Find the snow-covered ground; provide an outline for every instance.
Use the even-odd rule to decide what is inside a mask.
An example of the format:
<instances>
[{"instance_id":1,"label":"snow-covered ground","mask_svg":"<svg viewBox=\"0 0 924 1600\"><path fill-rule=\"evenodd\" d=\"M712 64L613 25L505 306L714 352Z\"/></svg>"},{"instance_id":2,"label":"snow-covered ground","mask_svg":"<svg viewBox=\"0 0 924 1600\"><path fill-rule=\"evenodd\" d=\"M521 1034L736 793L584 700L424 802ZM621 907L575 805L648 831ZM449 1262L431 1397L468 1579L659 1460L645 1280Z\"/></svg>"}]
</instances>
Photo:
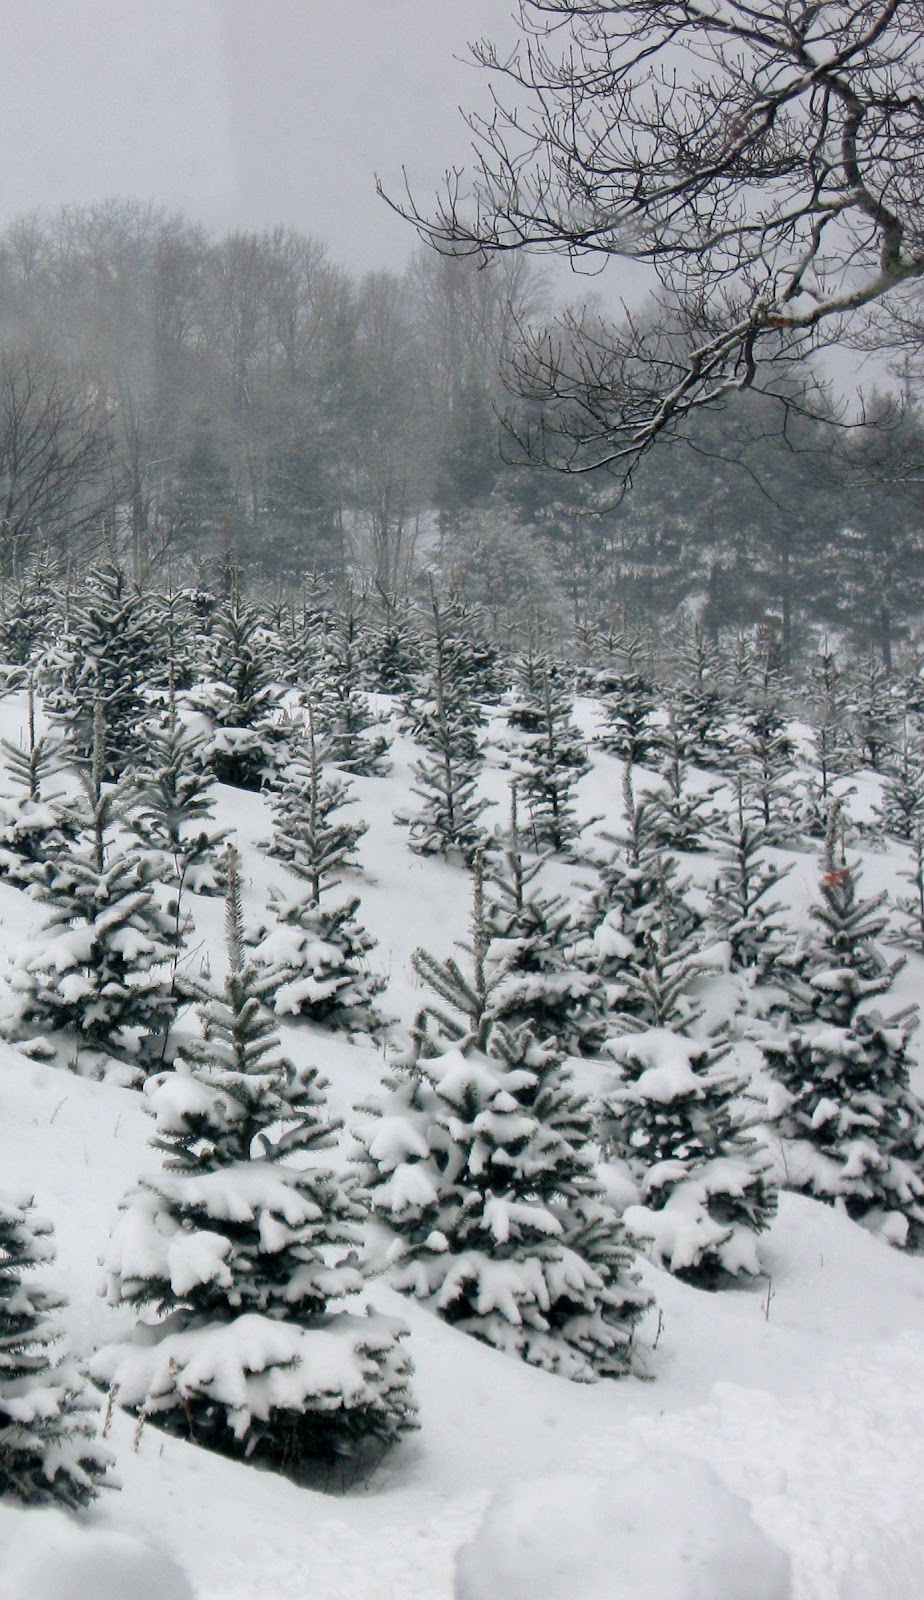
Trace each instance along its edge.
<instances>
[{"instance_id":1,"label":"snow-covered ground","mask_svg":"<svg viewBox=\"0 0 924 1600\"><path fill-rule=\"evenodd\" d=\"M698 1464L687 1481L715 1509L701 1465L748 1507L755 1529L748 1551L759 1551L761 1533L792 1562L791 1600L911 1600L924 1593L924 1266L870 1236L831 1208L784 1194L774 1225L759 1244L767 1278L744 1288L710 1295L643 1263L644 1284L657 1296L639 1338L645 1375L587 1387L552 1377L480 1344L376 1283L368 1291L375 1306L409 1324L421 1429L393 1450L368 1483L346 1494L299 1489L284 1478L211 1455L115 1412L110 1435L123 1488L102 1496L74 1534L58 1514L0 1508L0 1600L450 1600L456 1552L464 1546L464 1600L488 1600L479 1584L500 1526L516 1526L527 1543L555 1552L557 1513L563 1547L581 1526L580 1504L620 1505L620 1485L645 1461L667 1461L645 1538L667 1541L685 1501L672 1462L676 1453ZM55 1221L58 1261L48 1277L68 1298L68 1336L82 1354L109 1340L125 1322L101 1299L99 1261L121 1197L141 1172L158 1164L146 1143L150 1126L141 1095L114 1084L93 1082L0 1045L0 1182L11 1189L34 1192L37 1205ZM356 780L357 811L370 825L360 849L363 873L351 875L365 924L378 940L377 965L389 975L385 1009L408 1021L421 1001L409 958L418 944L442 956L465 934L470 879L466 873L411 854L391 812L406 798L412 747L398 739L389 778ZM318 1029L285 1026L285 1052L318 1065L330 1081L332 1112L345 1117L378 1086L383 1055ZM262 914L270 884L282 881L282 869L258 852L255 841L269 837L268 811L263 799L221 790L219 823L234 829L243 855L249 916ZM41 906L0 883L0 973L42 922ZM620 764L600 754L580 787L585 815L614 816L620 791ZM617 1548L598 1561L596 1577L571 1594L548 1583L549 1600L623 1600ZM223 910L220 900L199 900L195 908L202 955L220 972ZM905 852L864 851L863 893L896 887ZM815 853L796 854L784 888L797 923L816 885ZM924 963L912 957L895 985L895 1008L919 997ZM15 697L0 705L0 736L15 737L24 708ZM486 774L484 793L501 806L507 777L497 764ZM586 872L559 864L553 874L555 888L588 881ZM571 1475L557 1500L541 1488L550 1475ZM668 1589L632 1590L633 1600L668 1600ZM707 1590L691 1587L669 1600L707 1600ZM600 1563L612 1562L612 1587L599 1587ZM781 1600L782 1590L766 1586L767 1600ZM729 1589L708 1600L739 1600ZM703 873L704 857L685 864Z\"/></svg>"}]
</instances>

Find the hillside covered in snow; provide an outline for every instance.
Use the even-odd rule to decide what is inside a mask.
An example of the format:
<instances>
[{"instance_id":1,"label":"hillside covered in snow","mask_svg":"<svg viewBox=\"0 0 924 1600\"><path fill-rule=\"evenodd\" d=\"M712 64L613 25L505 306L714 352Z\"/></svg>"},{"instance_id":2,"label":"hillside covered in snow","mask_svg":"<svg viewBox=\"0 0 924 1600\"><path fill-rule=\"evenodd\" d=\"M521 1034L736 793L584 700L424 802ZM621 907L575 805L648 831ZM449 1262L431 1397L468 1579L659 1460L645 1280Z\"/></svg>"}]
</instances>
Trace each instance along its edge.
<instances>
[{"instance_id":1,"label":"hillside covered in snow","mask_svg":"<svg viewBox=\"0 0 924 1600\"><path fill-rule=\"evenodd\" d=\"M132 1593L136 1600L451 1599L629 1600L863 1600L924 1591L918 1504L924 1461L924 1264L924 1059L914 1011L924 973L924 754L918 677L822 656L808 685L786 682L758 643L736 658L691 634L661 649L600 636L570 661L500 648L465 607L429 600L397 616L313 600L290 608L201 593L140 596L119 572L104 568L36 616L21 597L5 616L0 824L0 1598L70 1600ZM55 1492L74 1415L98 1479L82 1497ZM47 1347L19 1327L26 1289Z\"/></svg>"}]
</instances>

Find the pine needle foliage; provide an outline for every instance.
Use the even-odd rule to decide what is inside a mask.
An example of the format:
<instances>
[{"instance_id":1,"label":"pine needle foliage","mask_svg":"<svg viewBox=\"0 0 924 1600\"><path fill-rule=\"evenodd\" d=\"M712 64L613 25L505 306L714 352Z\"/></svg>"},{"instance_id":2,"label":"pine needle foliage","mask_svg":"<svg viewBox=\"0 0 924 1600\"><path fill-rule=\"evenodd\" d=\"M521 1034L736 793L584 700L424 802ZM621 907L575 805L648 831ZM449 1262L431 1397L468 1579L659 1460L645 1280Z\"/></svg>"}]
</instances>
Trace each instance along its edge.
<instances>
[{"instance_id":1,"label":"pine needle foliage","mask_svg":"<svg viewBox=\"0 0 924 1600\"><path fill-rule=\"evenodd\" d=\"M98 1411L79 1365L57 1353L62 1334L56 1316L65 1303L32 1277L54 1258L51 1223L35 1213L32 1199L2 1192L0 1196L0 1494L28 1506L59 1506L73 1511L89 1504L103 1487L113 1486L109 1474L113 1457L98 1435Z\"/></svg>"}]
</instances>

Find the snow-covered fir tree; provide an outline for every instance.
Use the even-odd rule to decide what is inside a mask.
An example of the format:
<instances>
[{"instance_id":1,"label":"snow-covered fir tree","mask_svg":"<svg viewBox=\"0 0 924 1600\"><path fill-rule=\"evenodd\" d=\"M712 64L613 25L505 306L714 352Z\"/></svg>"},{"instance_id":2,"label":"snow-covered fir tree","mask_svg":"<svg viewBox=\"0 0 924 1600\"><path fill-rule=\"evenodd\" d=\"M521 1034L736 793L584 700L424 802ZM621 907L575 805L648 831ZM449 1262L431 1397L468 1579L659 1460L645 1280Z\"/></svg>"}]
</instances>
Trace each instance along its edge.
<instances>
[{"instance_id":1,"label":"snow-covered fir tree","mask_svg":"<svg viewBox=\"0 0 924 1600\"><path fill-rule=\"evenodd\" d=\"M209 638L206 675L181 700L206 720L205 753L217 780L247 790L259 790L280 760L281 733L278 720L279 691L274 676L274 643L259 608L243 599L238 581L215 613Z\"/></svg>"},{"instance_id":2,"label":"snow-covered fir tree","mask_svg":"<svg viewBox=\"0 0 924 1600\"><path fill-rule=\"evenodd\" d=\"M379 606L368 635L369 654L367 663L371 685L377 692L394 695L406 695L411 692L418 675L423 669L423 658L420 647L417 621L411 601L405 595L384 591L379 594Z\"/></svg>"},{"instance_id":3,"label":"snow-covered fir tree","mask_svg":"<svg viewBox=\"0 0 924 1600\"><path fill-rule=\"evenodd\" d=\"M854 664L850 676L849 713L852 733L863 760L872 770L879 772L892 745L902 709L899 699L893 692L892 680L877 653L870 652Z\"/></svg>"},{"instance_id":4,"label":"snow-covered fir tree","mask_svg":"<svg viewBox=\"0 0 924 1600\"><path fill-rule=\"evenodd\" d=\"M708 830L715 816L714 785L698 792L692 785L685 755L687 736L677 721L673 707L661 732L662 750L660 771L664 781L664 788L654 793L651 798L655 835L662 849L669 851L701 852L708 848Z\"/></svg>"},{"instance_id":5,"label":"snow-covered fir tree","mask_svg":"<svg viewBox=\"0 0 924 1600\"><path fill-rule=\"evenodd\" d=\"M156 900L152 861L122 844L116 831L127 822L126 787L104 785L102 776L106 744L102 708L97 705L92 759L76 769L83 800L81 831L73 847L45 863L33 891L51 909L43 929L24 951L11 979L19 998L19 1013L13 1027L71 1029L78 1045L137 1058L142 1066L165 1041L179 1002L174 970L179 929L176 918Z\"/></svg>"},{"instance_id":6,"label":"snow-covered fir tree","mask_svg":"<svg viewBox=\"0 0 924 1600\"><path fill-rule=\"evenodd\" d=\"M722 741L722 727L728 708L722 677L722 660L719 650L707 637L701 625L697 625L688 635L680 638L672 653L672 664L676 676L669 695L670 714L676 741L683 759L694 766L709 767L714 766Z\"/></svg>"},{"instance_id":7,"label":"snow-covered fir tree","mask_svg":"<svg viewBox=\"0 0 924 1600\"><path fill-rule=\"evenodd\" d=\"M572 718L572 698L561 681L546 668L539 672L535 690L519 694L508 713L508 723L523 731L513 750L519 778L519 788L525 802L533 846L537 851L546 848L556 852L570 852L581 830L574 806L574 792L578 781L590 768L586 746Z\"/></svg>"},{"instance_id":8,"label":"snow-covered fir tree","mask_svg":"<svg viewBox=\"0 0 924 1600\"><path fill-rule=\"evenodd\" d=\"M783 706L784 686L778 673L765 672L761 689L756 690L742 717L742 732L729 747L723 761L723 768L732 783L741 782L745 810L759 828L765 843L790 846L799 838L800 801L796 778L797 764L796 747L790 734Z\"/></svg>"},{"instance_id":9,"label":"snow-covered fir tree","mask_svg":"<svg viewBox=\"0 0 924 1600\"><path fill-rule=\"evenodd\" d=\"M667 911L669 915L668 929L671 943L683 943L702 924L703 916L688 897L689 881L679 877L675 858L663 851L659 845L656 813L650 798L636 799L631 767L626 765L623 776L624 830L621 836L602 831L601 837L614 847L611 857L599 867L601 883L578 913L584 938L575 953L584 968L598 975L604 983L608 1010L629 1005L627 981L639 961L644 963L648 949L657 946Z\"/></svg>"},{"instance_id":10,"label":"snow-covered fir tree","mask_svg":"<svg viewBox=\"0 0 924 1600\"><path fill-rule=\"evenodd\" d=\"M485 1049L495 1020L492 1001L504 975L503 961L488 962L491 934L485 900L485 847L481 845L473 857L472 902L468 941L457 941L458 948L469 958L469 971L454 954L441 960L420 946L412 955L412 966L418 978L440 1001L439 1007L427 1000L419 1012L414 1027L415 1044L421 1053L435 1053L446 1040L454 1043L469 1040L479 1049Z\"/></svg>"},{"instance_id":11,"label":"snow-covered fir tree","mask_svg":"<svg viewBox=\"0 0 924 1600\"><path fill-rule=\"evenodd\" d=\"M150 1081L148 1093L164 1167L126 1197L105 1258L109 1301L138 1310L136 1335L99 1353L92 1369L109 1383L118 1402L198 1444L303 1478L314 1463L386 1448L414 1423L410 1361L395 1322L340 1307L363 1286L357 1254L364 1211L356 1185L315 1160L335 1142L336 1126L325 1113L325 1083L314 1067L295 1067L283 1057L244 960L239 875L233 861L228 869L227 918L229 968L223 996L203 1010L203 1038L191 1042L175 1071Z\"/></svg>"},{"instance_id":12,"label":"snow-covered fir tree","mask_svg":"<svg viewBox=\"0 0 924 1600\"><path fill-rule=\"evenodd\" d=\"M0 798L0 874L19 885L25 886L41 876L43 866L50 858L59 856L75 836L77 827L72 800L61 780L71 753L66 743L54 732L37 735L34 683L30 673L27 689L26 744L18 745L4 739L0 743L7 784L13 793Z\"/></svg>"},{"instance_id":13,"label":"snow-covered fir tree","mask_svg":"<svg viewBox=\"0 0 924 1600\"><path fill-rule=\"evenodd\" d=\"M736 970L749 969L763 977L769 972L783 939L780 902L769 898L790 869L774 867L767 859L765 831L745 809L743 785L740 779L733 785L731 806L723 818L713 823L712 838L720 863L710 898L709 919L714 932L729 945L731 969Z\"/></svg>"},{"instance_id":14,"label":"snow-covered fir tree","mask_svg":"<svg viewBox=\"0 0 924 1600\"><path fill-rule=\"evenodd\" d=\"M0 1495L30 1506L56 1505L73 1510L91 1503L102 1487L110 1486L111 1453L99 1436L100 1409L78 1364L60 1351L61 1329L56 1316L65 1303L32 1275L54 1260L51 1223L34 1212L32 1199L0 1190Z\"/></svg>"},{"instance_id":15,"label":"snow-covered fir tree","mask_svg":"<svg viewBox=\"0 0 924 1600\"><path fill-rule=\"evenodd\" d=\"M263 998L272 1004L277 1014L295 1016L350 1033L375 1034L385 1026L385 1019L375 1003L386 982L368 962L376 942L358 920L359 896L335 904L323 898L341 882L340 871L356 864L355 847L366 830L362 822L346 823L336 815L351 802L349 787L342 779L326 777L312 719L299 749L284 773L273 806L275 829L271 848L301 885L299 894L270 890L271 921L248 934L257 971L255 981Z\"/></svg>"},{"instance_id":16,"label":"snow-covered fir tree","mask_svg":"<svg viewBox=\"0 0 924 1600\"><path fill-rule=\"evenodd\" d=\"M484 855L485 885L483 903L486 939L475 935L472 947L483 951L488 968L497 974L497 982L490 985L490 1014L512 1027L528 1022L538 1039L555 1037L564 1051L572 1054L595 1048L602 1038L605 1001L602 983L597 976L582 969L574 954L580 931L566 896L546 894L538 883L550 854L529 856L519 824L516 782L511 784L510 822L506 834L493 840ZM477 920L480 864L475 858L475 899Z\"/></svg>"},{"instance_id":17,"label":"snow-covered fir tree","mask_svg":"<svg viewBox=\"0 0 924 1600\"><path fill-rule=\"evenodd\" d=\"M324 636L319 680L315 678L312 688L316 726L326 743L329 761L347 772L363 776L384 775L388 770L389 740L381 730L381 722L372 712L363 689L368 644L364 610L349 588L343 602L331 612Z\"/></svg>"},{"instance_id":18,"label":"snow-covered fir tree","mask_svg":"<svg viewBox=\"0 0 924 1600\"><path fill-rule=\"evenodd\" d=\"M837 1027L849 1025L861 1004L888 991L904 960L889 961L879 942L888 924L886 891L865 899L858 894L858 868L847 863L844 846L844 800L840 798L831 807L822 860L818 898L811 907L813 933L797 942L779 969L786 982L791 1017L798 1021L816 1018Z\"/></svg>"},{"instance_id":19,"label":"snow-covered fir tree","mask_svg":"<svg viewBox=\"0 0 924 1600\"><path fill-rule=\"evenodd\" d=\"M131 826L140 843L157 854L161 871L176 888L178 900L184 890L206 895L223 892L216 852L227 834L213 825L214 779L208 765L204 738L190 729L179 717L172 684L163 717L148 719L141 728L134 764Z\"/></svg>"},{"instance_id":20,"label":"snow-covered fir tree","mask_svg":"<svg viewBox=\"0 0 924 1600\"><path fill-rule=\"evenodd\" d=\"M924 819L924 738L914 720L906 716L895 734L887 755L882 759L883 781L881 802L875 813L878 821L885 832L905 843L911 842Z\"/></svg>"},{"instance_id":21,"label":"snow-covered fir tree","mask_svg":"<svg viewBox=\"0 0 924 1600\"><path fill-rule=\"evenodd\" d=\"M839 827L840 805L835 801L825 847L819 902L811 908L819 931L787 978L792 1008L791 1026L763 1042L768 1064L780 1087L774 1105L774 1130L779 1139L786 1186L844 1208L849 1215L896 1244L918 1248L924 1241L924 1105L910 1087L907 1044L917 1016L914 1007L885 1018L870 1003L889 990L900 962L889 964L877 943L886 925L883 895L865 900L858 896L857 869L846 862Z\"/></svg>"},{"instance_id":22,"label":"snow-covered fir tree","mask_svg":"<svg viewBox=\"0 0 924 1600\"><path fill-rule=\"evenodd\" d=\"M433 594L430 639L430 666L421 694L415 697L409 710L413 734L424 750L424 757L412 764L413 792L422 803L415 812L396 812L396 820L409 828L411 848L422 854L438 854L470 864L484 834L479 820L488 803L477 796L477 782L481 764L477 732L485 718L471 694L471 665L468 646L453 634L445 621L443 603Z\"/></svg>"},{"instance_id":23,"label":"snow-covered fir tree","mask_svg":"<svg viewBox=\"0 0 924 1600\"><path fill-rule=\"evenodd\" d=\"M376 1001L386 988L386 980L369 961L377 943L357 918L361 901L355 896L340 904L312 900L307 891L294 898L271 890L270 907L273 920L247 933L255 969L254 984L262 999L271 1006L277 1016L298 1018L349 1034L377 1036L388 1025Z\"/></svg>"},{"instance_id":24,"label":"snow-covered fir tree","mask_svg":"<svg viewBox=\"0 0 924 1600\"><path fill-rule=\"evenodd\" d=\"M293 599L279 633L278 646L278 668L281 681L296 688L315 692L320 679L325 639L330 620L330 587L324 576L314 569L304 580L297 602Z\"/></svg>"},{"instance_id":25,"label":"snow-covered fir tree","mask_svg":"<svg viewBox=\"0 0 924 1600\"><path fill-rule=\"evenodd\" d=\"M42 550L24 571L16 572L0 586L0 663L25 666L34 660L51 641L59 598L60 575L55 557Z\"/></svg>"},{"instance_id":26,"label":"snow-covered fir tree","mask_svg":"<svg viewBox=\"0 0 924 1600\"><path fill-rule=\"evenodd\" d=\"M663 1022L610 1038L605 1049L619 1065L619 1077L601 1095L601 1127L606 1154L623 1162L638 1185L639 1202L622 1213L628 1234L661 1266L697 1285L716 1288L740 1276L761 1273L756 1240L773 1218L777 1204L777 1188L768 1155L749 1134L741 1100L748 1079L737 1070L724 1038L702 1040L692 1037L676 1014L676 994L673 1006L662 1005ZM680 976L676 970L659 975L670 990Z\"/></svg>"},{"instance_id":27,"label":"snow-covered fir tree","mask_svg":"<svg viewBox=\"0 0 924 1600\"><path fill-rule=\"evenodd\" d=\"M837 657L825 642L811 663L807 709L811 735L811 774L802 784L803 797L799 819L801 829L812 837L824 838L830 806L835 797L837 781L853 769L855 753L851 733L850 701L847 678Z\"/></svg>"},{"instance_id":28,"label":"snow-covered fir tree","mask_svg":"<svg viewBox=\"0 0 924 1600\"><path fill-rule=\"evenodd\" d=\"M604 725L598 735L598 742L606 750L629 764L650 764L660 749L661 733L656 716L658 699L657 687L646 665L647 648L643 640L626 642L623 661L616 666L606 668L597 674L593 691L600 703L604 716Z\"/></svg>"},{"instance_id":29,"label":"snow-covered fir tree","mask_svg":"<svg viewBox=\"0 0 924 1600\"><path fill-rule=\"evenodd\" d=\"M770 1222L778 1202L769 1156L748 1136L742 1098L747 1081L730 1059L730 1046L721 1027L704 1040L694 1032L703 1017L698 997L706 974L717 969L696 936L677 936L671 926L671 904L665 899L658 933L650 933L626 975L604 1051L620 1064L620 1075L601 1098L601 1131L606 1152L624 1163L639 1189L639 1204L625 1212L625 1226L660 1265L697 1283L714 1288L739 1275L760 1272L755 1238Z\"/></svg>"},{"instance_id":30,"label":"snow-covered fir tree","mask_svg":"<svg viewBox=\"0 0 924 1600\"><path fill-rule=\"evenodd\" d=\"M93 569L75 592L68 597L60 635L46 656L46 707L77 756L90 761L94 743L94 708L101 704L104 711L105 745L102 774L107 781L118 778L130 763L137 726L146 713L145 690L158 650L150 602L119 566L112 564Z\"/></svg>"},{"instance_id":31,"label":"snow-covered fir tree","mask_svg":"<svg viewBox=\"0 0 924 1600\"><path fill-rule=\"evenodd\" d=\"M617 1218L598 1187L588 1146L592 1131L587 1105L578 1097L555 1045L537 1041L528 1027L511 1031L496 1023L481 1047L470 1037L395 1069L371 1122L359 1132L359 1170L374 1213L390 1238L388 1276L401 1292L415 1296L453 1326L530 1363L580 1382L630 1371L634 1325L649 1302L637 1282Z\"/></svg>"},{"instance_id":32,"label":"snow-covered fir tree","mask_svg":"<svg viewBox=\"0 0 924 1600\"><path fill-rule=\"evenodd\" d=\"M322 893L338 885L341 868L356 866L355 848L366 831L365 823L340 820L336 814L354 803L350 785L340 777L326 775L325 762L331 759L331 747L317 737L312 707L309 703L303 734L294 744L288 761L275 777L270 793L273 819L271 853L289 866L293 873L308 884L312 902L319 901Z\"/></svg>"},{"instance_id":33,"label":"snow-covered fir tree","mask_svg":"<svg viewBox=\"0 0 924 1600\"><path fill-rule=\"evenodd\" d=\"M924 956L924 817L917 819L911 845L911 859L909 867L898 875L909 887L909 894L896 897L897 926L894 933L896 942L906 944Z\"/></svg>"}]
</instances>

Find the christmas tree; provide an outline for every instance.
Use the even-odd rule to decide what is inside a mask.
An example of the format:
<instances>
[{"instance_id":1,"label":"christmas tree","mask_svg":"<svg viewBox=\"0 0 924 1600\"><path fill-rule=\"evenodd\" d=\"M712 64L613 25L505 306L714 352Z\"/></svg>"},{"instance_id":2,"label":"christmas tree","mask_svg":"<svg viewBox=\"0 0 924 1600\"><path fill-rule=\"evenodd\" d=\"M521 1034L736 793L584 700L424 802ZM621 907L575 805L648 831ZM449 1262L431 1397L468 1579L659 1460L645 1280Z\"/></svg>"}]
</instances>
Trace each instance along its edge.
<instances>
[{"instance_id":1,"label":"christmas tree","mask_svg":"<svg viewBox=\"0 0 924 1600\"><path fill-rule=\"evenodd\" d=\"M45 704L77 756L89 762L95 744L94 707L103 706L105 744L101 773L106 780L118 779L131 760L136 728L145 714L145 690L157 652L151 605L118 565L107 565L92 570L81 587L69 597L60 636L47 654Z\"/></svg>"},{"instance_id":2,"label":"christmas tree","mask_svg":"<svg viewBox=\"0 0 924 1600\"><path fill-rule=\"evenodd\" d=\"M331 757L330 746L321 746L316 734L313 712L309 705L304 736L297 744L288 762L275 778L271 793L274 828L271 853L287 864L292 872L307 884L312 902L317 904L323 891L332 889L340 882L339 873L342 868L356 866L355 847L366 830L365 824L334 821L334 815L353 803L350 786L340 778L327 778L323 763Z\"/></svg>"},{"instance_id":3,"label":"christmas tree","mask_svg":"<svg viewBox=\"0 0 924 1600\"><path fill-rule=\"evenodd\" d=\"M340 871L355 864L354 849L365 831L365 824L339 821L336 814L351 802L350 787L340 779L326 779L310 710L305 744L285 770L273 807L275 826L272 848L302 885L300 896L270 890L271 924L255 930L249 937L256 969L255 982L263 998L272 1002L277 1015L292 1015L350 1033L376 1034L386 1023L375 1002L386 982L369 967L368 957L376 943L357 919L360 901L356 896L335 905L321 898L341 882Z\"/></svg>"},{"instance_id":4,"label":"christmas tree","mask_svg":"<svg viewBox=\"0 0 924 1600\"><path fill-rule=\"evenodd\" d=\"M471 663L468 650L448 627L440 601L433 595L430 669L421 695L414 699L410 712L412 731L426 753L413 764L413 792L423 803L415 813L396 813L396 820L409 828L411 847L420 854L438 854L470 864L484 834L478 822L488 803L477 797L477 781L481 763L477 732L484 718L471 693Z\"/></svg>"},{"instance_id":5,"label":"christmas tree","mask_svg":"<svg viewBox=\"0 0 924 1600\"><path fill-rule=\"evenodd\" d=\"M540 1040L555 1036L562 1049L572 1054L596 1048L604 1034L605 995L598 977L581 969L574 952L580 933L565 896L548 896L537 883L549 854L528 857L519 825L516 782L511 784L510 824L506 835L492 842L484 856L485 885L482 903L487 941L484 960L496 977L490 1000L490 1015L514 1027L527 1022ZM475 897L477 922L480 864L476 856ZM485 941L475 936L474 947L480 949Z\"/></svg>"},{"instance_id":6,"label":"christmas tree","mask_svg":"<svg viewBox=\"0 0 924 1600\"><path fill-rule=\"evenodd\" d=\"M323 649L318 678L312 685L315 701L314 712L319 733L323 734L330 762L346 771L363 776L384 775L388 770L387 754L390 740L379 730L381 724L371 711L363 689L363 673L369 646L363 607L357 604L352 590L348 590L343 604L331 613L323 638Z\"/></svg>"},{"instance_id":7,"label":"christmas tree","mask_svg":"<svg viewBox=\"0 0 924 1600\"><path fill-rule=\"evenodd\" d=\"M409 1390L410 1366L398 1327L384 1318L329 1307L356 1293L363 1283L357 1257L363 1209L354 1186L313 1159L333 1144L337 1126L326 1117L323 1081L314 1067L295 1067L283 1057L244 960L239 873L233 856L228 865L227 920L229 969L222 1000L213 1000L203 1012L203 1038L192 1043L174 1072L155 1081L149 1103L155 1118L154 1145L164 1153L164 1166L127 1197L106 1257L109 1301L139 1310L136 1338L101 1352L94 1364L120 1402L202 1445L301 1477L317 1460L363 1456L371 1444L383 1449L415 1423Z\"/></svg>"},{"instance_id":8,"label":"christmas tree","mask_svg":"<svg viewBox=\"0 0 924 1600\"><path fill-rule=\"evenodd\" d=\"M588 1149L591 1121L553 1044L540 1044L527 1027L513 1032L496 1023L481 1049L471 1037L437 1054L417 1058L392 1074L374 1122L359 1134L358 1165L374 1214L392 1236L388 1273L395 1287L428 1305L454 1327L534 1365L580 1382L621 1375L631 1368L633 1329L649 1302L633 1274L618 1221L598 1187Z\"/></svg>"},{"instance_id":9,"label":"christmas tree","mask_svg":"<svg viewBox=\"0 0 924 1600\"><path fill-rule=\"evenodd\" d=\"M276 722L279 694L273 671L275 660L274 640L259 609L242 598L236 577L229 596L216 611L208 641L209 654L204 681L199 682L182 698L193 711L203 714L209 725L204 750L216 780L244 789L259 790L280 760L280 732Z\"/></svg>"},{"instance_id":10,"label":"christmas tree","mask_svg":"<svg viewBox=\"0 0 924 1600\"><path fill-rule=\"evenodd\" d=\"M27 746L23 748L4 739L0 741L7 778L14 792L9 798L0 799L0 873L22 887L41 879L44 864L64 852L78 829L73 805L61 783L62 770L70 760L71 753L66 743L54 733L37 736L33 678L30 674L27 693Z\"/></svg>"},{"instance_id":11,"label":"christmas tree","mask_svg":"<svg viewBox=\"0 0 924 1600\"><path fill-rule=\"evenodd\" d=\"M20 1025L72 1029L79 1044L118 1054L151 1054L164 1042L176 1010L175 964L181 925L156 901L151 860L118 845L115 829L126 820L126 788L104 786L102 776L106 744L102 708L97 704L92 762L77 769L83 800L82 828L76 847L45 863L38 897L51 908L43 931L25 951L11 981L20 996Z\"/></svg>"},{"instance_id":12,"label":"christmas tree","mask_svg":"<svg viewBox=\"0 0 924 1600\"><path fill-rule=\"evenodd\" d=\"M164 721L147 720L142 728L133 776L132 830L146 848L156 853L161 870L176 887L178 903L184 889L204 895L222 892L216 853L227 833L210 825L214 807L214 780L208 768L204 737L189 730L179 717L172 683Z\"/></svg>"},{"instance_id":13,"label":"christmas tree","mask_svg":"<svg viewBox=\"0 0 924 1600\"><path fill-rule=\"evenodd\" d=\"M574 808L574 791L578 781L590 768L586 747L571 717L571 697L547 668L541 671L536 690L518 699L508 715L511 725L520 727L524 732L513 749L520 790L525 799L533 845L536 850L570 851L581 829Z\"/></svg>"},{"instance_id":14,"label":"christmas tree","mask_svg":"<svg viewBox=\"0 0 924 1600\"><path fill-rule=\"evenodd\" d=\"M839 825L841 805L834 803L826 841L819 901L812 909L818 931L787 980L793 1012L791 1026L763 1043L769 1066L780 1086L775 1119L788 1187L843 1207L849 1215L896 1244L917 1247L924 1241L924 1106L910 1088L907 1044L917 1014L913 1007L886 1018L869 1003L887 992L901 963L888 964L877 942L886 924L883 895L864 901L857 893L857 870L846 862Z\"/></svg>"},{"instance_id":15,"label":"christmas tree","mask_svg":"<svg viewBox=\"0 0 924 1600\"><path fill-rule=\"evenodd\" d=\"M87 1505L106 1484L113 1458L98 1436L96 1409L80 1367L54 1350L61 1337L55 1316L64 1302L30 1279L32 1272L54 1259L51 1223L35 1215L32 1199L0 1192L0 1494L29 1505L59 1505L72 1510Z\"/></svg>"},{"instance_id":16,"label":"christmas tree","mask_svg":"<svg viewBox=\"0 0 924 1600\"><path fill-rule=\"evenodd\" d=\"M655 717L658 697L655 683L645 665L646 648L643 640L635 640L625 644L622 662L617 666L606 668L597 674L594 691L601 704L606 723L598 738L603 748L630 765L650 763L660 748L661 736Z\"/></svg>"},{"instance_id":17,"label":"christmas tree","mask_svg":"<svg viewBox=\"0 0 924 1600\"><path fill-rule=\"evenodd\" d=\"M721 1037L703 1041L692 1038L668 1006L660 1006L664 1021L609 1039L606 1049L621 1067L618 1079L602 1096L601 1127L606 1154L623 1161L639 1186L640 1203L625 1210L622 1220L630 1236L648 1249L656 1263L699 1286L715 1288L740 1276L761 1273L755 1240L776 1214L777 1194L768 1156L749 1136L740 1103L747 1081L730 1063L728 1045ZM675 971L665 988L673 988L680 974Z\"/></svg>"},{"instance_id":18,"label":"christmas tree","mask_svg":"<svg viewBox=\"0 0 924 1600\"><path fill-rule=\"evenodd\" d=\"M781 902L768 899L788 872L789 868L775 868L767 862L764 830L746 811L741 779L735 784L733 806L722 821L713 825L712 835L721 864L712 891L709 914L714 931L728 943L732 970L750 969L761 977L768 973L782 945Z\"/></svg>"}]
</instances>

